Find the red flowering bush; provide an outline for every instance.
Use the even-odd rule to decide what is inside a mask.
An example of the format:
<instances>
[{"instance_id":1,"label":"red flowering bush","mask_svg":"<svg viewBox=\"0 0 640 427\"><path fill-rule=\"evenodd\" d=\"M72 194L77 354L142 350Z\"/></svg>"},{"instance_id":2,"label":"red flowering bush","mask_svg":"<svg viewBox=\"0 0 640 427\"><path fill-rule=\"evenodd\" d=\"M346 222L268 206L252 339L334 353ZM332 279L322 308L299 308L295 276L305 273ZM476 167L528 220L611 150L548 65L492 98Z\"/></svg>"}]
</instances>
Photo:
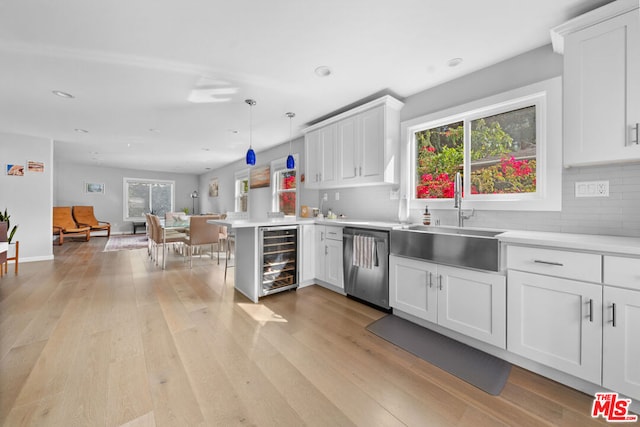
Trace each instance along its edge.
<instances>
[{"instance_id":1,"label":"red flowering bush","mask_svg":"<svg viewBox=\"0 0 640 427\"><path fill-rule=\"evenodd\" d=\"M295 215L296 199L296 192L283 192L279 194L279 204L280 212L283 212L287 215ZM287 175L283 175L282 182L282 189L296 189L296 181L295 174L293 173Z\"/></svg>"},{"instance_id":2,"label":"red flowering bush","mask_svg":"<svg viewBox=\"0 0 640 427\"><path fill-rule=\"evenodd\" d=\"M536 192L536 160L517 160L512 156L509 158L502 158L499 164L477 170L471 173L471 194L477 194L523 193L525 192Z\"/></svg>"},{"instance_id":3,"label":"red flowering bush","mask_svg":"<svg viewBox=\"0 0 640 427\"><path fill-rule=\"evenodd\" d=\"M447 173L441 173L434 177L432 174L424 174L421 176L420 183L416 186L417 192L417 198L453 198L454 192L454 184Z\"/></svg>"}]
</instances>

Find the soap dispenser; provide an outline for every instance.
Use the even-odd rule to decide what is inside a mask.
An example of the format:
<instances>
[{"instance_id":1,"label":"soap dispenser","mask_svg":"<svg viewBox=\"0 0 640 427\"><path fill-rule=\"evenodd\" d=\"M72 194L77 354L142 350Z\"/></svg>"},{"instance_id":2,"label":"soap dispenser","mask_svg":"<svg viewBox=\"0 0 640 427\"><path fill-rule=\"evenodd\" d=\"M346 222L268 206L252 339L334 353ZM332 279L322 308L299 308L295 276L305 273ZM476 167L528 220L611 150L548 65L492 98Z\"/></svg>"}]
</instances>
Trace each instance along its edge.
<instances>
[{"instance_id":1,"label":"soap dispenser","mask_svg":"<svg viewBox=\"0 0 640 427\"><path fill-rule=\"evenodd\" d=\"M431 215L428 209L428 206L426 206L425 209L425 211L423 215L423 224L426 225L430 225L431 223Z\"/></svg>"}]
</instances>

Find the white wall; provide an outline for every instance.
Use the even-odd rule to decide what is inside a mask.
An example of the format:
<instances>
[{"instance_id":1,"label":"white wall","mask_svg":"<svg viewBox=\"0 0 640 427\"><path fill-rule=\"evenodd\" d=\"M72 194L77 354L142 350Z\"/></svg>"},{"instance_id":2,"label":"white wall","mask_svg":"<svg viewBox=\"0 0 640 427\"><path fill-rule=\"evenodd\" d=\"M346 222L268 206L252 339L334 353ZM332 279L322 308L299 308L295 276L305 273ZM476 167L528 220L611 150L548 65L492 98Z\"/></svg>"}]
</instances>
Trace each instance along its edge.
<instances>
[{"instance_id":1,"label":"white wall","mask_svg":"<svg viewBox=\"0 0 640 427\"><path fill-rule=\"evenodd\" d=\"M201 196L201 212L224 213L235 210L235 173L249 168L243 159L200 176L198 190ZM250 218L255 219L261 219L266 218L268 212L272 210L272 196L271 187L249 189L248 206ZM257 160L256 166L266 165L277 159L286 158L289 153L289 143L287 142L268 150L256 153ZM318 190L307 190L302 183L298 193L300 200L299 205L307 205L311 207L317 207L319 202ZM292 152L298 154L298 161L296 167L298 176L304 173L304 159L303 138L298 138L292 142ZM219 178L219 197L208 197L208 186L211 178Z\"/></svg>"},{"instance_id":2,"label":"white wall","mask_svg":"<svg viewBox=\"0 0 640 427\"><path fill-rule=\"evenodd\" d=\"M132 227L130 222L124 222L123 203L123 178L135 178L169 180L175 181L175 207L177 211L186 208L192 209L192 200L189 195L198 188L198 180L197 175L144 171L84 165L61 162L57 162L54 177L54 206L94 205L94 212L98 220L110 222L112 227L112 233L132 233ZM84 193L84 182L105 183L105 193Z\"/></svg>"},{"instance_id":3,"label":"white wall","mask_svg":"<svg viewBox=\"0 0 640 427\"><path fill-rule=\"evenodd\" d=\"M563 191L561 212L478 211L475 217L465 223L470 226L616 235L640 236L640 222L638 214L640 210L640 164L630 164L564 169L562 181L557 183ZM563 70L563 57L553 52L549 44L503 62L406 98L404 107L401 111L401 120L406 121L414 118L561 75ZM342 213L353 218L398 220L398 202L389 198L389 186L320 191L328 193L329 201L324 205L332 208L338 214ZM578 181L610 180L610 198L588 198L576 199L574 195L574 184ZM432 210L432 217L440 219L443 225L457 225L456 212L453 208L444 210ZM411 222L421 222L421 212L413 209L410 213ZM339 192L339 201L335 200L335 192Z\"/></svg>"},{"instance_id":4,"label":"white wall","mask_svg":"<svg viewBox=\"0 0 640 427\"><path fill-rule=\"evenodd\" d=\"M0 133L0 154L2 171L0 173L0 208L4 213L5 207L11 216L11 223L19 225L13 241L20 241L19 262L53 259L52 242L52 179L54 167L53 160L53 142L47 139ZM20 164L25 165L25 175L20 177L6 175L6 164ZM45 168L43 173L27 172L26 167L27 161L35 161L44 162Z\"/></svg>"}]
</instances>

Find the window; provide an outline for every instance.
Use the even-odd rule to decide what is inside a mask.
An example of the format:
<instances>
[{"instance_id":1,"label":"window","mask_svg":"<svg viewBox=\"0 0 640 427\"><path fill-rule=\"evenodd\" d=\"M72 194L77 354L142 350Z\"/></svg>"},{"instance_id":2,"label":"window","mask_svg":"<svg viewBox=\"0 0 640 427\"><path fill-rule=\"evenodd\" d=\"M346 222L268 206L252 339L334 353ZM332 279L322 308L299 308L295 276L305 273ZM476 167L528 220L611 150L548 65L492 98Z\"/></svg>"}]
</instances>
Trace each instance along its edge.
<instances>
[{"instance_id":1,"label":"window","mask_svg":"<svg viewBox=\"0 0 640 427\"><path fill-rule=\"evenodd\" d=\"M273 211L282 212L286 215L291 216L296 216L297 208L297 176L296 169L286 169L286 159L281 159L276 161L272 162L271 168L273 171L273 192L274 196L273 207ZM297 156L294 156L296 166L298 163Z\"/></svg>"},{"instance_id":2,"label":"window","mask_svg":"<svg viewBox=\"0 0 640 427\"><path fill-rule=\"evenodd\" d=\"M248 210L249 179L249 170L244 170L235 173L235 212L247 212Z\"/></svg>"},{"instance_id":3,"label":"window","mask_svg":"<svg viewBox=\"0 0 640 427\"><path fill-rule=\"evenodd\" d=\"M453 198L455 175L459 172L463 179L463 197L467 207L494 209L559 210L561 205L561 78L556 78L403 123L403 131L409 156L403 156L409 163L410 177L403 177L403 186L411 196L411 208L422 209L426 203L436 208L447 208Z\"/></svg>"},{"instance_id":4,"label":"window","mask_svg":"<svg viewBox=\"0 0 640 427\"><path fill-rule=\"evenodd\" d=\"M174 181L166 181L142 179L124 178L124 221L143 221L145 218L145 213L152 213L163 217L166 212L174 212Z\"/></svg>"}]
</instances>

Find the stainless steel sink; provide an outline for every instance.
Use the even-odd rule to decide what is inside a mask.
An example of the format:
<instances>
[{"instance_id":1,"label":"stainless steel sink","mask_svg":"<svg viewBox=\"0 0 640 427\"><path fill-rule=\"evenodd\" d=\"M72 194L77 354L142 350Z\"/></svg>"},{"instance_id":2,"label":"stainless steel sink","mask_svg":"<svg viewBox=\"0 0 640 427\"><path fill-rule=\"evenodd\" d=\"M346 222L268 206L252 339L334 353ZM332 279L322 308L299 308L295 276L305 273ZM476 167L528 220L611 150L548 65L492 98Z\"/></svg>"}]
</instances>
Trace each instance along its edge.
<instances>
[{"instance_id":1,"label":"stainless steel sink","mask_svg":"<svg viewBox=\"0 0 640 427\"><path fill-rule=\"evenodd\" d=\"M499 230L477 229L468 228L448 227L439 227L419 225L408 226L408 230L421 231L432 233L443 234L453 234L470 236L489 237L494 237L504 232L505 231Z\"/></svg>"},{"instance_id":2,"label":"stainless steel sink","mask_svg":"<svg viewBox=\"0 0 640 427\"><path fill-rule=\"evenodd\" d=\"M452 227L442 227L422 226L418 225L403 229L390 231L390 254L433 261L442 264L493 271L500 271L500 244L496 236L504 232L497 230L475 229Z\"/></svg>"}]
</instances>

